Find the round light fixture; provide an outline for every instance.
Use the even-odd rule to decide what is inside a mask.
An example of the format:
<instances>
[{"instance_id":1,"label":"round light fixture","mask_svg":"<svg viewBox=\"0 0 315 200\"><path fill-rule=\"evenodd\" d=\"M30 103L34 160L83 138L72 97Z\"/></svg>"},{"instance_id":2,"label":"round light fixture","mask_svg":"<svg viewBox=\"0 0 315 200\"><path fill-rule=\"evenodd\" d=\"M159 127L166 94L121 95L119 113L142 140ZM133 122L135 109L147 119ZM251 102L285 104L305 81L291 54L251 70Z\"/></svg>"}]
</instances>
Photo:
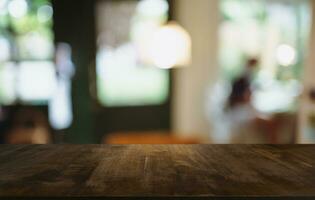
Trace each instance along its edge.
<instances>
[{"instance_id":1,"label":"round light fixture","mask_svg":"<svg viewBox=\"0 0 315 200\"><path fill-rule=\"evenodd\" d=\"M158 67L163 69L167 69L175 67L180 67L189 65L191 58L191 39L189 33L183 28L175 22L171 22L161 27L161 28L154 34L150 50L150 56L154 65Z\"/></svg>"},{"instance_id":2,"label":"round light fixture","mask_svg":"<svg viewBox=\"0 0 315 200\"><path fill-rule=\"evenodd\" d=\"M279 65L287 67L295 64L297 59L297 54L295 48L291 46L286 44L281 44L277 49L276 56L278 64L281 64Z\"/></svg>"}]
</instances>

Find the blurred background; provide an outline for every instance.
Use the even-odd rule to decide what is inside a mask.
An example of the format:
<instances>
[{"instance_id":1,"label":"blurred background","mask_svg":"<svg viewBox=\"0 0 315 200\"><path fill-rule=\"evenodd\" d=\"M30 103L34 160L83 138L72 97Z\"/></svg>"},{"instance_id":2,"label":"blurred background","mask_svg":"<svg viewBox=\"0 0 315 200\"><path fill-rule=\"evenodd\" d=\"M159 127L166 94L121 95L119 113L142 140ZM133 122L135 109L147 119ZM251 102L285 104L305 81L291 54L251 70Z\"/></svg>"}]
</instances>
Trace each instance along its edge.
<instances>
[{"instance_id":1,"label":"blurred background","mask_svg":"<svg viewBox=\"0 0 315 200\"><path fill-rule=\"evenodd\" d=\"M226 144L230 143L249 144L269 143L274 144L315 143L315 57L311 55L315 48L315 18L313 14L315 3L311 0L193 0L146 0L91 0L87 1L67 0L0 0L0 144L29 144L68 143L87 144L91 143L114 144Z\"/></svg>"}]
</instances>

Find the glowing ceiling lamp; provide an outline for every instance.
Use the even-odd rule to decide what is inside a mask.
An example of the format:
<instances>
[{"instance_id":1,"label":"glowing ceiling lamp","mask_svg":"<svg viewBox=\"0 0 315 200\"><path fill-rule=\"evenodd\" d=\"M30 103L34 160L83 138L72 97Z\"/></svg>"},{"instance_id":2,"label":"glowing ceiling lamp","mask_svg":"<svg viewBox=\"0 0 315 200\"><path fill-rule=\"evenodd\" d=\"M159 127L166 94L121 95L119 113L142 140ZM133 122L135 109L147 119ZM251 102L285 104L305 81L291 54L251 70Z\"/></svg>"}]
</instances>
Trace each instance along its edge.
<instances>
[{"instance_id":1,"label":"glowing ceiling lamp","mask_svg":"<svg viewBox=\"0 0 315 200\"><path fill-rule=\"evenodd\" d=\"M287 67L295 64L297 60L297 53L294 47L291 46L286 44L281 44L277 49L276 57L277 59L278 65L279 63L282 67L283 66Z\"/></svg>"},{"instance_id":2,"label":"glowing ceiling lamp","mask_svg":"<svg viewBox=\"0 0 315 200\"><path fill-rule=\"evenodd\" d=\"M165 69L169 69L175 67L183 67L189 65L191 61L191 39L189 33L183 28L175 22L170 22L159 29L154 35L150 51L150 56L153 64L160 68Z\"/></svg>"}]
</instances>

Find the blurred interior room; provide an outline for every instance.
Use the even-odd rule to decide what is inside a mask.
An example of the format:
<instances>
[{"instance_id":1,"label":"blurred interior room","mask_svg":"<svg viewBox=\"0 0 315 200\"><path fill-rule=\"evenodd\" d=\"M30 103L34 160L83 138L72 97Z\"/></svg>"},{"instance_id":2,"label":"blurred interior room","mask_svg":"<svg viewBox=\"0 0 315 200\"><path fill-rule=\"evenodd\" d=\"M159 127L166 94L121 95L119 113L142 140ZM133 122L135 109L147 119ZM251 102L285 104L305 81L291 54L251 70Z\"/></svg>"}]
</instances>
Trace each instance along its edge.
<instances>
[{"instance_id":1,"label":"blurred interior room","mask_svg":"<svg viewBox=\"0 0 315 200\"><path fill-rule=\"evenodd\" d=\"M64 143L85 144L247 144L278 144L315 143L315 56L311 56L315 50L315 1L308 0L193 0L149 0L0 0L0 144L60 144Z\"/></svg>"}]
</instances>

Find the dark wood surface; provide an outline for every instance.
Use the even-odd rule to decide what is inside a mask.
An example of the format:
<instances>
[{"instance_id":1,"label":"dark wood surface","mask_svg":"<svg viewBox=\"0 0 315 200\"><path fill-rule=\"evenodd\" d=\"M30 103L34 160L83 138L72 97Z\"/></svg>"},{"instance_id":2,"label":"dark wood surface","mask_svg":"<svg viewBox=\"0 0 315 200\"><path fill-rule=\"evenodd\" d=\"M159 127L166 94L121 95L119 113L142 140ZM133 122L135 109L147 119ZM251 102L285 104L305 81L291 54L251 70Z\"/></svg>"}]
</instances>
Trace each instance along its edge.
<instances>
[{"instance_id":1,"label":"dark wood surface","mask_svg":"<svg viewBox=\"0 0 315 200\"><path fill-rule=\"evenodd\" d=\"M152 197L200 197L205 198L228 197L279 197L315 197L315 146L309 145L284 145L280 146L264 145L140 145L118 146L96 145L27 145L17 146L1 145L0 150L0 199L11 197L78 197L90 199L105 197L135 197L139 196Z\"/></svg>"}]
</instances>

